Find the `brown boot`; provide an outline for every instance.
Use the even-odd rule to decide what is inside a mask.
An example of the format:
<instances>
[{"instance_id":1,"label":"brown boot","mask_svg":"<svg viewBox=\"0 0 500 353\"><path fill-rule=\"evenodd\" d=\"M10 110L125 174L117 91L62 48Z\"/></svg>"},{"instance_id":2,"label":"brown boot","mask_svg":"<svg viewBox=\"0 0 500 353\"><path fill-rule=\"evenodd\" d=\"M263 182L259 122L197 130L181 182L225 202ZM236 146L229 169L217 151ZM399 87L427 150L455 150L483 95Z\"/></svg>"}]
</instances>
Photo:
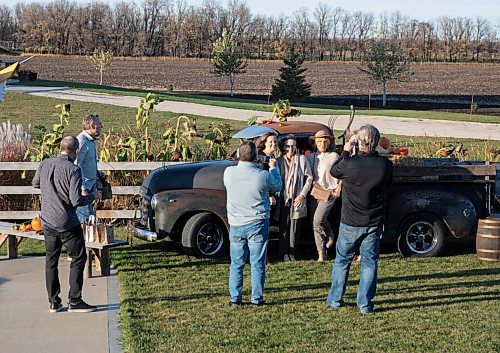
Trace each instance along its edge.
<instances>
[{"instance_id":1,"label":"brown boot","mask_svg":"<svg viewBox=\"0 0 500 353\"><path fill-rule=\"evenodd\" d=\"M326 257L325 255L325 251L324 250L322 251L318 251L318 257L317 262L324 262Z\"/></svg>"}]
</instances>

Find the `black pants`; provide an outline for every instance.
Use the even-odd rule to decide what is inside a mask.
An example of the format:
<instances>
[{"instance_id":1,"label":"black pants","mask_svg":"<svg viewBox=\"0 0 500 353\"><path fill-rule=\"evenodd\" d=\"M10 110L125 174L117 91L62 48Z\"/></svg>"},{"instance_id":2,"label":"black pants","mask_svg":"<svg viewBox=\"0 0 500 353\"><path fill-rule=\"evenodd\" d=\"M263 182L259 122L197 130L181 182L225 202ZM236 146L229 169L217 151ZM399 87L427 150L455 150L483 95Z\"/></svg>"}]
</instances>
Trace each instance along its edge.
<instances>
[{"instance_id":1,"label":"black pants","mask_svg":"<svg viewBox=\"0 0 500 353\"><path fill-rule=\"evenodd\" d=\"M299 219L291 219L291 213L293 209L289 206L284 205L283 201L280 209L279 221L280 220L279 254L282 259L284 255L295 255L296 246L299 239Z\"/></svg>"},{"instance_id":2,"label":"black pants","mask_svg":"<svg viewBox=\"0 0 500 353\"><path fill-rule=\"evenodd\" d=\"M70 288L68 298L72 302L79 302L82 296L83 276L86 260L87 258L83 233L81 226L77 226L67 231L56 231L44 226L44 232L46 253L45 274L49 303L61 303L60 295L60 285L58 273L58 263L63 244L67 250L68 254L71 259L69 279Z\"/></svg>"}]
</instances>

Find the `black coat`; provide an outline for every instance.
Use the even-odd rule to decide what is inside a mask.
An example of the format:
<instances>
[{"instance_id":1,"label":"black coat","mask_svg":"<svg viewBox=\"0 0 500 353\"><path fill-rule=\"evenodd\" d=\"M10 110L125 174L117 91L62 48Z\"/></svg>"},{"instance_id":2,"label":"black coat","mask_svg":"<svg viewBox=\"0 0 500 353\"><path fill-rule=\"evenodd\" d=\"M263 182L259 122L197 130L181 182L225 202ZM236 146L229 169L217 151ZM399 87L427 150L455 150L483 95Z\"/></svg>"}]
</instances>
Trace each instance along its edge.
<instances>
[{"instance_id":1,"label":"black coat","mask_svg":"<svg viewBox=\"0 0 500 353\"><path fill-rule=\"evenodd\" d=\"M379 226L383 224L385 215L387 192L388 187L392 181L393 171L392 162L384 157L380 157L377 152L371 153L365 153L361 152L354 156L349 156L349 152L343 152L339 161L331 169L331 173L334 177L342 180L342 209L341 222L347 225L357 227Z\"/></svg>"}]
</instances>

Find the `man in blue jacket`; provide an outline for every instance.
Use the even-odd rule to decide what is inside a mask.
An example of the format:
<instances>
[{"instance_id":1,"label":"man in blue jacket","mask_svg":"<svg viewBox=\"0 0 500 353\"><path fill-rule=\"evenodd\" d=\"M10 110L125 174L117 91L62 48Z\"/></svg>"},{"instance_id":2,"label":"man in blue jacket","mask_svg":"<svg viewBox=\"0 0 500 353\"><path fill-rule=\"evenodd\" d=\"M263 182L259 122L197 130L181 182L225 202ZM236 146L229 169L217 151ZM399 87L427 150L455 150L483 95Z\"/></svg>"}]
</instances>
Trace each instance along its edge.
<instances>
[{"instance_id":1,"label":"man in blue jacket","mask_svg":"<svg viewBox=\"0 0 500 353\"><path fill-rule=\"evenodd\" d=\"M380 235L382 234L385 217L387 189L392 180L392 162L384 157L380 157L375 150L380 140L380 133L373 125L365 125L345 143L339 162L331 168L332 176L342 180L342 206L341 221L336 248L336 256L332 271L332 283L330 292L327 299L327 304L334 309L338 309L343 306L344 302L342 298L345 292L350 265L358 248L361 256L361 274L357 297L357 305L360 311L365 314L373 312L374 308L373 300L375 296L377 279L378 261L380 250ZM355 146L359 147L359 153L350 155Z\"/></svg>"},{"instance_id":2,"label":"man in blue jacket","mask_svg":"<svg viewBox=\"0 0 500 353\"><path fill-rule=\"evenodd\" d=\"M269 233L270 203L269 193L281 191L282 182L274 158L269 161L270 171L263 171L257 163L257 148L253 142L245 142L238 149L240 160L236 166L229 167L225 170L223 179L227 192L227 203L228 221L230 225L230 254L231 260L229 282L230 303L236 305L242 304L243 270L248 256L250 256L252 293L251 298L251 304L258 306L264 304L263 293L265 278L266 256Z\"/></svg>"},{"instance_id":3,"label":"man in blue jacket","mask_svg":"<svg viewBox=\"0 0 500 353\"><path fill-rule=\"evenodd\" d=\"M102 129L102 123L98 115L92 114L84 117L82 123L83 130L77 137L79 144L78 154L75 163L80 167L82 174L82 195L86 195L102 188L102 186L98 179L99 172L97 166L98 157L95 140L100 136ZM84 223L88 220L89 216L94 214L93 204L77 207L77 213L80 223Z\"/></svg>"}]
</instances>

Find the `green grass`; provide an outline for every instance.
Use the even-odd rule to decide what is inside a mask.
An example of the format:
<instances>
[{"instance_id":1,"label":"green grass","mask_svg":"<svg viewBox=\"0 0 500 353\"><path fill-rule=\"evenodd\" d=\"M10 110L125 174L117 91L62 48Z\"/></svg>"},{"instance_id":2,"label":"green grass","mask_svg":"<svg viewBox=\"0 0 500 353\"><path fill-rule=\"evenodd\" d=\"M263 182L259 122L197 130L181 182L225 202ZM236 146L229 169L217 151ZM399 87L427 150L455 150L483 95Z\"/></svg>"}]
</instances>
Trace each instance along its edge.
<instances>
[{"instance_id":1,"label":"green grass","mask_svg":"<svg viewBox=\"0 0 500 353\"><path fill-rule=\"evenodd\" d=\"M479 261L474 254L474 239L450 240L442 257L425 259L404 258L390 250L385 250L380 259L375 314L361 315L355 305L356 291L360 273L359 265L353 265L345 297L346 306L338 312L327 308L325 302L331 281L331 263L318 264L304 252L302 261L294 263L275 262L275 244L270 247L272 264L268 265L265 295L267 305L257 308L247 305L232 308L228 304L228 282L229 263L228 259L210 260L188 260L178 244L160 242L151 244L135 240L132 247L121 247L112 250L112 263L117 268L120 284L121 305L120 314L121 341L124 353L173 352L362 352L498 352L500 348L499 332L500 328L500 265ZM21 244L20 254L25 255L43 255L43 243L39 241L28 241ZM250 273L247 265L244 284L244 302L248 303L250 292ZM124 228L118 228L117 233L120 238L124 238Z\"/></svg>"},{"instance_id":2,"label":"green grass","mask_svg":"<svg viewBox=\"0 0 500 353\"><path fill-rule=\"evenodd\" d=\"M64 100L10 92L8 92L0 110L0 121L4 121L9 120L13 123L21 123L27 126L28 124L37 125L43 125L50 127L60 119L53 115L56 111L55 107L57 104L71 102L71 108L69 125L66 129L67 133L78 134L81 130L81 120L84 115L94 113L98 113L103 123L105 132L111 129L118 132L125 128L130 128L135 129L136 122L135 117L137 109L103 104ZM159 138L165 129L165 123L169 120L182 114L167 112L155 112L150 121L150 128L155 138ZM189 116L197 119L197 126L203 130L211 123L222 122L226 120L214 118L191 115ZM246 122L236 121L231 121L231 124L234 128L234 132L246 126Z\"/></svg>"},{"instance_id":3,"label":"green grass","mask_svg":"<svg viewBox=\"0 0 500 353\"><path fill-rule=\"evenodd\" d=\"M376 312L369 316L361 315L354 304L359 277L359 265L353 265L345 298L347 306L339 311L329 310L324 302L330 286L331 264L318 264L312 259L291 263L274 262L268 266L265 296L268 305L258 308L247 305L232 308L228 304L228 260L188 260L178 246L166 243L136 245L131 249L120 248L113 251L113 263L118 268L122 301L120 320L124 352L327 352L331 351L368 352L493 352L499 349L498 333L500 328L499 306L500 292L500 266L477 261L469 242L455 249L445 257L428 259L405 259L394 253L385 253L380 260L379 284L376 300ZM245 273L244 302L248 303L250 291L250 275L247 267Z\"/></svg>"},{"instance_id":4,"label":"green grass","mask_svg":"<svg viewBox=\"0 0 500 353\"><path fill-rule=\"evenodd\" d=\"M365 108L357 108L357 115L367 115L429 119L491 123L500 123L500 118L496 116L478 115L472 115L460 113L455 113L428 111L400 110L386 109L373 109L369 111ZM272 112L272 107L265 101L244 99L225 97L214 97L171 92L157 92L162 99L174 101L203 104L231 108L255 110L265 112ZM93 84L80 83L61 81L35 81L20 84L54 87L65 86L95 92L122 95L143 96L149 91L137 89L132 89L108 86L101 86ZM304 114L325 115L334 115L349 114L348 107L333 106L329 105L300 104L296 105Z\"/></svg>"},{"instance_id":5,"label":"green grass","mask_svg":"<svg viewBox=\"0 0 500 353\"><path fill-rule=\"evenodd\" d=\"M123 136L131 136L135 126L135 119L136 109L102 104L77 101L72 101L8 92L0 110L0 121L9 120L13 123L23 123L25 128L29 125L44 125L48 127L59 121L58 117L54 116L56 104L71 102L71 115L69 124L65 133L78 134L81 130L81 118L85 115L91 113L99 113L104 125L104 134L113 131ZM419 157L431 155L441 147L450 144L456 145L462 142L471 154L467 158L474 160L490 160L489 151L492 147L499 148L498 143L484 140L430 137L417 137L383 134L389 138L394 146L404 146L410 148L410 155ZM166 123L173 118L182 114L167 112L156 112L150 120L150 127L153 143L160 143L162 135L166 128ZM211 123L227 122L230 126L232 135L248 125L242 121L228 120L199 116L190 116L196 118L197 127L200 132L207 132ZM238 140L232 139L230 150L238 145ZM336 130L336 136L340 136L341 132Z\"/></svg>"}]
</instances>

